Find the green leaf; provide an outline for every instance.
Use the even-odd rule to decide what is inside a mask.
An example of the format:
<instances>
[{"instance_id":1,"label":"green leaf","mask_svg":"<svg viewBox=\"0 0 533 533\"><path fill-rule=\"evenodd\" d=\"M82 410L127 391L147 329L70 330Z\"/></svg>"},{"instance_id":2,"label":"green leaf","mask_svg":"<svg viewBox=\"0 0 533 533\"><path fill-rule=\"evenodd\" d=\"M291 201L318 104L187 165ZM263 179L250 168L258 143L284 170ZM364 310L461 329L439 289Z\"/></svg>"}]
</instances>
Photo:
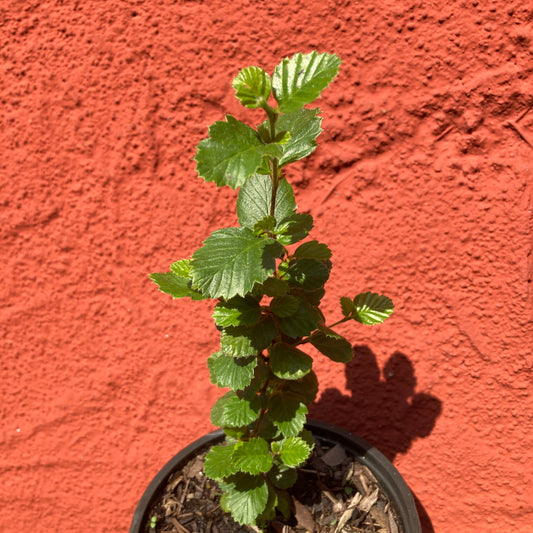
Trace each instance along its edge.
<instances>
[{"instance_id":1,"label":"green leaf","mask_svg":"<svg viewBox=\"0 0 533 533\"><path fill-rule=\"evenodd\" d=\"M290 288L288 284L284 281L278 278L270 277L263 283L264 294L271 297L277 297L282 296L288 293Z\"/></svg>"},{"instance_id":2,"label":"green leaf","mask_svg":"<svg viewBox=\"0 0 533 533\"><path fill-rule=\"evenodd\" d=\"M296 297L286 294L281 296L273 298L270 304L270 309L276 316L281 317L287 317L293 315L298 309L300 305L300 301Z\"/></svg>"},{"instance_id":3,"label":"green leaf","mask_svg":"<svg viewBox=\"0 0 533 533\"><path fill-rule=\"evenodd\" d=\"M216 324L221 327L234 326L250 326L258 322L261 316L261 310L257 301L249 296L243 297L237 296L227 301L219 302L215 307L213 313L213 317Z\"/></svg>"},{"instance_id":4,"label":"green leaf","mask_svg":"<svg viewBox=\"0 0 533 533\"><path fill-rule=\"evenodd\" d=\"M307 156L315 150L317 145L315 139L319 136L322 131L321 125L322 119L318 114L320 109L301 109L298 111L280 115L277 122L277 127L281 130L288 130L290 137L284 144L281 144L282 150L282 155L279 159L279 164L280 168L290 163L301 159Z\"/></svg>"},{"instance_id":5,"label":"green leaf","mask_svg":"<svg viewBox=\"0 0 533 533\"><path fill-rule=\"evenodd\" d=\"M370 292L358 294L353 300L354 310L352 316L355 320L364 324L371 325L381 323L393 314L394 308L393 302L386 296Z\"/></svg>"},{"instance_id":6,"label":"green leaf","mask_svg":"<svg viewBox=\"0 0 533 533\"><path fill-rule=\"evenodd\" d=\"M316 310L310 305L305 302L301 301L297 311L291 315L286 317L278 317L278 324L282 332L286 335L294 339L308 335L318 327L318 323L319 317Z\"/></svg>"},{"instance_id":7,"label":"green leaf","mask_svg":"<svg viewBox=\"0 0 533 533\"><path fill-rule=\"evenodd\" d=\"M308 259L313 259L321 261L325 261L331 258L332 253L330 249L326 245L314 240L313 241L309 241L299 246L294 253L294 257L301 259L305 258Z\"/></svg>"},{"instance_id":8,"label":"green leaf","mask_svg":"<svg viewBox=\"0 0 533 533\"><path fill-rule=\"evenodd\" d=\"M190 259L183 259L175 262L170 266L171 271L178 276L187 278L191 278Z\"/></svg>"},{"instance_id":9,"label":"green leaf","mask_svg":"<svg viewBox=\"0 0 533 533\"><path fill-rule=\"evenodd\" d=\"M239 470L252 474L258 474L262 472L268 472L272 466L272 458L267 441L261 438L253 438L247 441L241 441L235 444L232 460Z\"/></svg>"},{"instance_id":10,"label":"green leaf","mask_svg":"<svg viewBox=\"0 0 533 533\"><path fill-rule=\"evenodd\" d=\"M230 396L237 396L233 391L229 391L222 396L216 401L211 410L210 415L210 419L213 425L218 426L223 426L224 418L224 407L225 403Z\"/></svg>"},{"instance_id":11,"label":"green leaf","mask_svg":"<svg viewBox=\"0 0 533 533\"><path fill-rule=\"evenodd\" d=\"M224 228L214 232L207 238L202 247L193 254L191 265L191 271L193 279L193 286L212 298L223 298L227 300L236 295L244 296L251 290L256 282L261 283L275 270L275 258L272 254L269 245L275 242L271 239L257 237L249 228Z\"/></svg>"},{"instance_id":12,"label":"green leaf","mask_svg":"<svg viewBox=\"0 0 533 533\"><path fill-rule=\"evenodd\" d=\"M330 265L314 259L303 258L303 259L292 260L287 271L286 279L288 279L289 283L305 290L312 291L323 287L329 277L330 271Z\"/></svg>"},{"instance_id":13,"label":"green leaf","mask_svg":"<svg viewBox=\"0 0 533 533\"><path fill-rule=\"evenodd\" d=\"M288 344L282 343L277 343L271 348L270 359L271 371L278 377L282 379L293 380L298 380L311 371L313 361L311 357L302 351Z\"/></svg>"},{"instance_id":14,"label":"green leaf","mask_svg":"<svg viewBox=\"0 0 533 533\"><path fill-rule=\"evenodd\" d=\"M341 61L339 57L334 54L313 52L306 54L298 53L289 59L285 59L275 68L272 81L273 91L281 112L286 113L293 112L314 101L337 75Z\"/></svg>"},{"instance_id":15,"label":"green leaf","mask_svg":"<svg viewBox=\"0 0 533 533\"><path fill-rule=\"evenodd\" d=\"M260 107L267 101L271 91L271 80L269 75L260 67L253 66L242 69L234 79L232 85L236 92L235 95L244 106L250 108L256 108Z\"/></svg>"},{"instance_id":16,"label":"green leaf","mask_svg":"<svg viewBox=\"0 0 533 533\"><path fill-rule=\"evenodd\" d=\"M271 397L268 403L268 408L267 415L272 422L276 425L285 437L293 436L297 436L302 430L306 421L306 416L308 412L307 406L292 394L288 391L282 390Z\"/></svg>"},{"instance_id":17,"label":"green leaf","mask_svg":"<svg viewBox=\"0 0 533 533\"><path fill-rule=\"evenodd\" d=\"M276 226L275 231L278 237L278 242L283 245L289 245L299 241L306 237L313 226L313 219L311 215L306 213L296 213L284 219Z\"/></svg>"},{"instance_id":18,"label":"green leaf","mask_svg":"<svg viewBox=\"0 0 533 533\"><path fill-rule=\"evenodd\" d=\"M352 314L355 309L354 307L353 300L347 297L341 297L340 300L341 305L342 313L344 317L348 317Z\"/></svg>"},{"instance_id":19,"label":"green leaf","mask_svg":"<svg viewBox=\"0 0 533 533\"><path fill-rule=\"evenodd\" d=\"M230 482L220 483L221 488L226 492L222 501L221 499L221 506L229 511L235 521L242 525L251 525L255 524L258 517L264 510L267 504L269 496L269 490L266 480L261 476L252 476L248 474L236 474Z\"/></svg>"},{"instance_id":20,"label":"green leaf","mask_svg":"<svg viewBox=\"0 0 533 533\"><path fill-rule=\"evenodd\" d=\"M254 174L262 162L264 156L269 155L276 157L282 154L281 146L273 144L265 144L259 137L254 129L227 114L226 122L218 121L209 128L209 137L200 141L194 158L197 163L197 172L204 180L214 182L219 186L228 185L234 189L244 184L247 179Z\"/></svg>"},{"instance_id":21,"label":"green leaf","mask_svg":"<svg viewBox=\"0 0 533 533\"><path fill-rule=\"evenodd\" d=\"M267 502L264 511L257 517L256 524L264 529L269 522L275 518L276 514L276 509L278 501L278 494L276 490L271 486L267 484L269 490L269 494Z\"/></svg>"},{"instance_id":22,"label":"green leaf","mask_svg":"<svg viewBox=\"0 0 533 533\"><path fill-rule=\"evenodd\" d=\"M234 445L237 441L242 439L249 438L250 434L250 430L248 426L236 427L231 427L225 426L227 427L222 428L226 437L225 439L228 444Z\"/></svg>"},{"instance_id":23,"label":"green leaf","mask_svg":"<svg viewBox=\"0 0 533 533\"><path fill-rule=\"evenodd\" d=\"M321 301L325 294L325 289L322 287L313 291L308 291L300 289L294 288L293 287L290 292L308 304L316 308L319 306Z\"/></svg>"},{"instance_id":24,"label":"green leaf","mask_svg":"<svg viewBox=\"0 0 533 533\"><path fill-rule=\"evenodd\" d=\"M285 490L280 490L282 491L277 491L277 500L276 507L286 519L290 519L291 515L292 499L289 493ZM297 477L296 470L290 470L286 472L288 476L290 472L294 472L294 476ZM296 479L291 485L289 481L284 483L289 485L289 487L296 482Z\"/></svg>"},{"instance_id":25,"label":"green leaf","mask_svg":"<svg viewBox=\"0 0 533 533\"><path fill-rule=\"evenodd\" d=\"M285 394L298 399L308 406L314 402L318 393L318 380L315 372L312 370L301 379L296 381L287 382L287 384L283 389Z\"/></svg>"},{"instance_id":26,"label":"green leaf","mask_svg":"<svg viewBox=\"0 0 533 533\"><path fill-rule=\"evenodd\" d=\"M228 355L235 357L245 357L258 354L269 346L271 342L277 335L277 330L274 322L270 317L250 327L228 327L224 329L221 335L221 349Z\"/></svg>"},{"instance_id":27,"label":"green leaf","mask_svg":"<svg viewBox=\"0 0 533 533\"><path fill-rule=\"evenodd\" d=\"M204 471L207 477L216 480L221 480L232 475L237 473L239 470L237 466L232 462L232 458L234 446L232 445L215 445L206 455L204 463Z\"/></svg>"},{"instance_id":28,"label":"green leaf","mask_svg":"<svg viewBox=\"0 0 533 533\"><path fill-rule=\"evenodd\" d=\"M273 231L275 227L276 223L275 219L272 215L268 215L261 220L256 223L253 228L254 234L259 235L267 234Z\"/></svg>"},{"instance_id":29,"label":"green leaf","mask_svg":"<svg viewBox=\"0 0 533 533\"><path fill-rule=\"evenodd\" d=\"M241 390L250 385L254 376L254 371L257 365L257 357L255 356L237 358L227 355L220 351L213 354L207 360L211 382L222 388L227 387L234 391Z\"/></svg>"},{"instance_id":30,"label":"green leaf","mask_svg":"<svg viewBox=\"0 0 533 533\"><path fill-rule=\"evenodd\" d=\"M257 358L258 363L256 367L254 372L254 376L249 386L248 385L240 395L241 397L246 398L251 400L254 396L255 397L264 386L267 381L271 376L270 370L262 358Z\"/></svg>"},{"instance_id":31,"label":"green leaf","mask_svg":"<svg viewBox=\"0 0 533 533\"><path fill-rule=\"evenodd\" d=\"M242 427L257 420L260 410L260 402L258 397L254 397L250 399L240 399L235 392L230 391L216 401L211 412L211 420L214 425L224 427Z\"/></svg>"},{"instance_id":32,"label":"green leaf","mask_svg":"<svg viewBox=\"0 0 533 533\"><path fill-rule=\"evenodd\" d=\"M149 276L151 280L155 282L159 286L159 290L164 293L171 295L174 299L186 297L189 297L193 300L202 300L208 297L202 294L202 293L191 288L191 279L176 275L174 272L168 272L166 273L154 273Z\"/></svg>"},{"instance_id":33,"label":"green leaf","mask_svg":"<svg viewBox=\"0 0 533 533\"><path fill-rule=\"evenodd\" d=\"M269 479L270 479L275 487L279 489L287 489L293 486L297 479L297 472L295 469L286 467L285 465L275 465L272 469L268 474Z\"/></svg>"},{"instance_id":34,"label":"green leaf","mask_svg":"<svg viewBox=\"0 0 533 533\"><path fill-rule=\"evenodd\" d=\"M290 467L297 467L304 463L309 457L311 452L311 448L307 442L300 437L289 437L281 441L281 449L280 456L284 464Z\"/></svg>"},{"instance_id":35,"label":"green leaf","mask_svg":"<svg viewBox=\"0 0 533 533\"><path fill-rule=\"evenodd\" d=\"M258 425L254 427L254 435L255 435L264 439L271 443L274 440L281 437L281 434L279 430L266 415L260 421Z\"/></svg>"},{"instance_id":36,"label":"green leaf","mask_svg":"<svg viewBox=\"0 0 533 533\"><path fill-rule=\"evenodd\" d=\"M272 191L272 184L270 176L257 174L248 179L239 192L237 203L237 213L240 225L253 230L256 224L270 215L270 210ZM293 190L290 184L284 178L280 180L277 192L274 215L275 221L280 221L292 215L296 209L296 204Z\"/></svg>"},{"instance_id":37,"label":"green leaf","mask_svg":"<svg viewBox=\"0 0 533 533\"><path fill-rule=\"evenodd\" d=\"M327 328L325 328L317 332L316 332L308 339L311 344L327 357L336 362L341 362L345 363L353 359L354 353L351 344L343 337L332 330Z\"/></svg>"}]
</instances>

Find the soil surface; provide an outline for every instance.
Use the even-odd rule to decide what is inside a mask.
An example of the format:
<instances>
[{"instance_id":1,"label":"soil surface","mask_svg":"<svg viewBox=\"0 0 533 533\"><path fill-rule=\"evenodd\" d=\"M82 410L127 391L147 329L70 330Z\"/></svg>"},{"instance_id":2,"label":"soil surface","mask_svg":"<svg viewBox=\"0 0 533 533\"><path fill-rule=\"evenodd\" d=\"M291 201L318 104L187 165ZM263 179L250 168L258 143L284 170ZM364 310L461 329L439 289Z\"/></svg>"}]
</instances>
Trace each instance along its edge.
<instances>
[{"instance_id":1,"label":"soil surface","mask_svg":"<svg viewBox=\"0 0 533 533\"><path fill-rule=\"evenodd\" d=\"M270 524L264 533L404 533L393 507L370 470L351 456L339 445L328 447L317 442L312 456L306 465L300 469L297 483L289 490L292 500L293 519L287 520L280 516ZM215 482L206 478L202 471L205 452L193 459L182 469L171 475L161 496L150 512L150 521L145 526L144 533L244 533L257 532L258 528L239 525L219 507L220 491Z\"/></svg>"}]
</instances>

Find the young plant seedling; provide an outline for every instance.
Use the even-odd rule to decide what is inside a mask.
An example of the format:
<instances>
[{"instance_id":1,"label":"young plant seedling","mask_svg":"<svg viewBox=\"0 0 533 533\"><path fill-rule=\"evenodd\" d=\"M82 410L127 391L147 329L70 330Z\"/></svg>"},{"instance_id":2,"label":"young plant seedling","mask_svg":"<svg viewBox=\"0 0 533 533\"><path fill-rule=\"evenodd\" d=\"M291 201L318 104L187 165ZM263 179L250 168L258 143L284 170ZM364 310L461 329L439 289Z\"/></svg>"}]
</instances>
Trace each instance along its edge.
<instances>
[{"instance_id":1,"label":"young plant seedling","mask_svg":"<svg viewBox=\"0 0 533 533\"><path fill-rule=\"evenodd\" d=\"M351 320L370 325L382 322L393 313L393 304L388 297L368 292L340 299L341 319L328 326L319 307L331 269L331 250L324 244L308 238L313 222L311 215L298 212L293 189L283 173L288 165L309 155L315 150L322 120L318 108L307 108L337 75L341 61L335 54L314 52L307 54L299 53L281 62L270 77L262 68L253 66L242 69L232 82L236 97L245 108L262 108L266 115L264 122L253 128L230 115L209 127L209 137L199 143L195 157L198 173L204 180L239 190L236 208L239 226L215 230L189 259L182 259L171 265L170 272L152 274L151 278L162 291L176 298L211 299L216 301L213 314L214 321L221 333L220 349L207 360L212 383L229 390L215 404L211 413L211 423L224 429L226 443L213 447L205 458L205 474L217 482L223 492L220 504L238 523L262 527L278 513L288 517L292 511L288 490L295 482L298 468L311 456L313 437L304 427L309 406L315 399L319 386L306 347L311 345L333 361L346 363L353 358L351 343L333 330L334 326Z\"/></svg>"}]
</instances>

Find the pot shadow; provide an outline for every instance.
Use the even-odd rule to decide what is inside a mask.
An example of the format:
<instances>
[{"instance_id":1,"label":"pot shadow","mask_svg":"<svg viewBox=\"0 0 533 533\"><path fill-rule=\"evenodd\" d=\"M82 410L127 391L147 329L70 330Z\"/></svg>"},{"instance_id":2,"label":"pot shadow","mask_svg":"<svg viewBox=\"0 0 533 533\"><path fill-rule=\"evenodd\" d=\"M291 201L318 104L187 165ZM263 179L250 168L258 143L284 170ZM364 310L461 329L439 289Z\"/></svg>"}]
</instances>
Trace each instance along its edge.
<instances>
[{"instance_id":1,"label":"pot shadow","mask_svg":"<svg viewBox=\"0 0 533 533\"><path fill-rule=\"evenodd\" d=\"M345 370L347 387L350 392L347 396L333 388L326 389L315 403L311 406L309 417L329 422L360 436L375 446L391 461L400 453L406 453L415 439L429 437L442 410L442 402L437 398L429 394L416 392L416 379L413 365L406 355L397 351L391 355L381 371L374 353L366 346L354 346L354 360L346 364ZM415 496L423 533L435 533L431 521L420 502Z\"/></svg>"}]
</instances>

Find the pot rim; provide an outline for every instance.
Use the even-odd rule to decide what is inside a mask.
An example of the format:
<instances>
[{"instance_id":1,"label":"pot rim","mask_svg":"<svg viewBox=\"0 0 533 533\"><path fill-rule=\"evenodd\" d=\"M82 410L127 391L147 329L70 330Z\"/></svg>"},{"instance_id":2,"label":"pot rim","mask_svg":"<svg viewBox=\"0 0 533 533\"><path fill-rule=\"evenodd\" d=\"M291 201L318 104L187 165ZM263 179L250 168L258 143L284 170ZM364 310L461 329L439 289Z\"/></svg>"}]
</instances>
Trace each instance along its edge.
<instances>
[{"instance_id":1,"label":"pot rim","mask_svg":"<svg viewBox=\"0 0 533 533\"><path fill-rule=\"evenodd\" d=\"M390 499L401 522L405 533L421 533L421 527L413 495L407 484L393 464L376 448L360 437L334 425L320 421L308 419L305 427L319 438L332 444L339 443L356 456L358 461L372 471L386 495ZM142 496L135 510L130 528L129 533L142 533L141 527L148 518L148 514L152 503L171 474L197 454L214 445L224 441L225 435L222 429L218 429L201 437L185 447L166 463L149 484Z\"/></svg>"}]
</instances>

